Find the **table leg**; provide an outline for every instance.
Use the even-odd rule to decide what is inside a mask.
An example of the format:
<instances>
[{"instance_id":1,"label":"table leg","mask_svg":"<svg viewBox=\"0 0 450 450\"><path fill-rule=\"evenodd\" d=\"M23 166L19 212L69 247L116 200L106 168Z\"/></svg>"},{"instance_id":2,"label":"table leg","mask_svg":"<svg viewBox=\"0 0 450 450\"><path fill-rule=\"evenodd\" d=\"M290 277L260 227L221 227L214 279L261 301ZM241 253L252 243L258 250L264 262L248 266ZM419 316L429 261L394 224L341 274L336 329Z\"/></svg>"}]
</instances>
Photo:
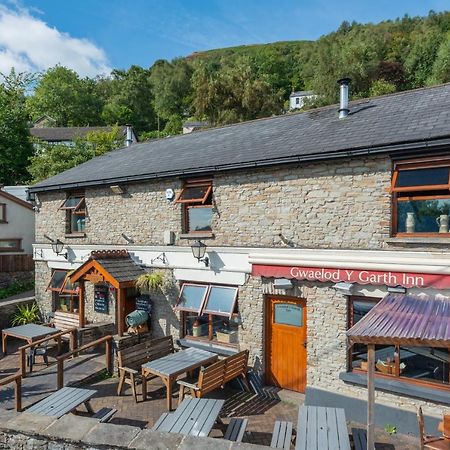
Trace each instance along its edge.
<instances>
[{"instance_id":1,"label":"table leg","mask_svg":"<svg viewBox=\"0 0 450 450\"><path fill-rule=\"evenodd\" d=\"M61 353L61 338L60 336L56 338L57 344L57 354L60 355Z\"/></svg>"},{"instance_id":2,"label":"table leg","mask_svg":"<svg viewBox=\"0 0 450 450\"><path fill-rule=\"evenodd\" d=\"M89 414L94 414L94 412L89 400L85 402L84 403L84 404L86 408L87 412L91 413Z\"/></svg>"},{"instance_id":3,"label":"table leg","mask_svg":"<svg viewBox=\"0 0 450 450\"><path fill-rule=\"evenodd\" d=\"M7 354L7 334L3 332L2 333L2 347L3 355L6 356Z\"/></svg>"},{"instance_id":4,"label":"table leg","mask_svg":"<svg viewBox=\"0 0 450 450\"><path fill-rule=\"evenodd\" d=\"M142 397L143 401L146 401L147 395L147 379L145 374L143 370L142 373L142 383L141 381L142 389Z\"/></svg>"},{"instance_id":5,"label":"table leg","mask_svg":"<svg viewBox=\"0 0 450 450\"><path fill-rule=\"evenodd\" d=\"M172 396L174 379L170 378L163 378L163 381L166 386L167 396L167 407L168 411L171 411L172 409Z\"/></svg>"}]
</instances>

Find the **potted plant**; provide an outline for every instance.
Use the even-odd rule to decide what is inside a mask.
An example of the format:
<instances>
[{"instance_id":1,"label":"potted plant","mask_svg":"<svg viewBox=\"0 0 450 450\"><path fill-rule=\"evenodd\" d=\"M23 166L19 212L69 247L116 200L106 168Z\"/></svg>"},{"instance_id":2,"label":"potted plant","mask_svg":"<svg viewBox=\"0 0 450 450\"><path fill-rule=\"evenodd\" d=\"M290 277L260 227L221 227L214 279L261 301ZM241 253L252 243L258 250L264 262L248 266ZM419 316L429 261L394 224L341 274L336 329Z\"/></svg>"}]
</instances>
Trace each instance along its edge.
<instances>
[{"instance_id":1,"label":"potted plant","mask_svg":"<svg viewBox=\"0 0 450 450\"><path fill-rule=\"evenodd\" d=\"M152 273L148 273L140 275L136 280L136 288L142 293L155 291L161 288L164 280L163 275L159 272L154 272Z\"/></svg>"}]
</instances>

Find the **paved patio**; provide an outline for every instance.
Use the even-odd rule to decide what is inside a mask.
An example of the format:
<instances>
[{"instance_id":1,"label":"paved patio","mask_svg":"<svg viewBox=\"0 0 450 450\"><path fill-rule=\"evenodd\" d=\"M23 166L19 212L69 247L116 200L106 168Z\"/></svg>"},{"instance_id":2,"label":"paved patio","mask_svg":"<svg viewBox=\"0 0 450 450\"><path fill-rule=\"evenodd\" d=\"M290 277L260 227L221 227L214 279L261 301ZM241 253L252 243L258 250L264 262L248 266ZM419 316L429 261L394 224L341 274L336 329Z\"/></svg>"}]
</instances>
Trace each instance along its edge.
<instances>
[{"instance_id":1,"label":"paved patio","mask_svg":"<svg viewBox=\"0 0 450 450\"><path fill-rule=\"evenodd\" d=\"M244 417L248 419L247 433L244 442L269 446L274 422L278 420L291 421L296 426L299 405L303 404L304 397L300 394L267 386L259 395L228 388L212 392L209 397L227 400L220 416L226 424L231 417ZM141 401L141 395L138 395L139 402L135 403L128 385L120 398L116 394L118 380L116 376L109 378L83 384L95 389L97 393L91 402L95 411L103 407L112 407L119 410L110 423L136 426L140 428L151 427L166 409L166 392L163 383L157 378L148 382L148 398L146 402ZM49 369L42 363L40 357L33 369L33 376L24 379L24 404L25 408L56 389L56 376L54 363ZM377 450L410 450L418 448L418 439L401 435L388 435L383 429L376 429ZM73 360L74 368L65 375L68 382L79 381L104 367L104 355L86 355L93 361L81 364L81 358ZM9 348L9 355L0 359L0 376L5 376L18 370L18 357L17 348L24 343L12 339ZM12 388L4 389L0 390L0 411L11 407ZM211 437L222 437L222 431L215 429L211 432ZM365 427L364 424L350 423L349 432L352 426ZM175 408L177 403L177 394L175 394L173 403ZM55 362L54 357L50 356L50 362ZM87 415L82 410L79 415Z\"/></svg>"}]
</instances>

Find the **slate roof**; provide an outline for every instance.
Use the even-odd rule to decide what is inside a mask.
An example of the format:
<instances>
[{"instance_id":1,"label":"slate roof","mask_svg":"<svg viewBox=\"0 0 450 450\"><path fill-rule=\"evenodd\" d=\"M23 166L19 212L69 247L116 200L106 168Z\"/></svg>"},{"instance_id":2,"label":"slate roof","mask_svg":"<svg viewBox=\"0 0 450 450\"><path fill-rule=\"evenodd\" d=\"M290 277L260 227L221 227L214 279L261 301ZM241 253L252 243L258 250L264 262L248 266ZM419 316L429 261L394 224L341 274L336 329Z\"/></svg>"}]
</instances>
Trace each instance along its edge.
<instances>
[{"instance_id":1,"label":"slate roof","mask_svg":"<svg viewBox=\"0 0 450 450\"><path fill-rule=\"evenodd\" d=\"M133 281L139 276L146 273L144 269L140 266L135 263L130 257L123 257L125 258L109 259L95 259L114 279L116 279L119 283L129 281Z\"/></svg>"},{"instance_id":2,"label":"slate roof","mask_svg":"<svg viewBox=\"0 0 450 450\"><path fill-rule=\"evenodd\" d=\"M417 296L402 294L388 294L378 303L360 320L351 328L346 333L351 343L378 344L394 343L399 342L405 345L427 345L441 347L448 347L450 340L450 300L444 297L422 296Z\"/></svg>"},{"instance_id":3,"label":"slate roof","mask_svg":"<svg viewBox=\"0 0 450 450\"><path fill-rule=\"evenodd\" d=\"M273 165L359 155L403 151L407 149L433 148L437 144L450 144L450 83L443 85L350 102L350 115L344 119L338 119L338 106L334 105L299 113L246 122L142 143L110 152L41 182L31 188L31 192L88 186L174 176L191 176L227 170L245 169Z\"/></svg>"},{"instance_id":4,"label":"slate roof","mask_svg":"<svg viewBox=\"0 0 450 450\"><path fill-rule=\"evenodd\" d=\"M103 131L110 132L114 128L110 126L87 126L85 127L40 127L30 128L30 135L44 141L50 142L73 141L77 137L85 137L89 132L98 131ZM126 134L126 126L120 127L122 133Z\"/></svg>"},{"instance_id":5,"label":"slate roof","mask_svg":"<svg viewBox=\"0 0 450 450\"><path fill-rule=\"evenodd\" d=\"M290 97L307 96L309 96L314 95L314 91L295 91L290 94Z\"/></svg>"}]
</instances>

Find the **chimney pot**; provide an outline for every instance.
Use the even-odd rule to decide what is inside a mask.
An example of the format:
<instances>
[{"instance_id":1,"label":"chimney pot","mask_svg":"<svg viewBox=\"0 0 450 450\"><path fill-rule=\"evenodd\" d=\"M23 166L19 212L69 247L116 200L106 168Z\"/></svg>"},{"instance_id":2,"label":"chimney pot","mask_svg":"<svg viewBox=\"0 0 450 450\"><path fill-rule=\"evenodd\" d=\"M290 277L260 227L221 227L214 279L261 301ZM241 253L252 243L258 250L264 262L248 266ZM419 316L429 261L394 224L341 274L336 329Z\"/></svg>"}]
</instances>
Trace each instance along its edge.
<instances>
[{"instance_id":1,"label":"chimney pot","mask_svg":"<svg viewBox=\"0 0 450 450\"><path fill-rule=\"evenodd\" d=\"M126 135L125 144L128 148L133 142L132 129L131 125L126 125Z\"/></svg>"},{"instance_id":2,"label":"chimney pot","mask_svg":"<svg viewBox=\"0 0 450 450\"><path fill-rule=\"evenodd\" d=\"M340 86L340 99L339 118L341 119L347 117L349 113L349 85L352 79L348 78L343 78L337 81Z\"/></svg>"}]
</instances>

